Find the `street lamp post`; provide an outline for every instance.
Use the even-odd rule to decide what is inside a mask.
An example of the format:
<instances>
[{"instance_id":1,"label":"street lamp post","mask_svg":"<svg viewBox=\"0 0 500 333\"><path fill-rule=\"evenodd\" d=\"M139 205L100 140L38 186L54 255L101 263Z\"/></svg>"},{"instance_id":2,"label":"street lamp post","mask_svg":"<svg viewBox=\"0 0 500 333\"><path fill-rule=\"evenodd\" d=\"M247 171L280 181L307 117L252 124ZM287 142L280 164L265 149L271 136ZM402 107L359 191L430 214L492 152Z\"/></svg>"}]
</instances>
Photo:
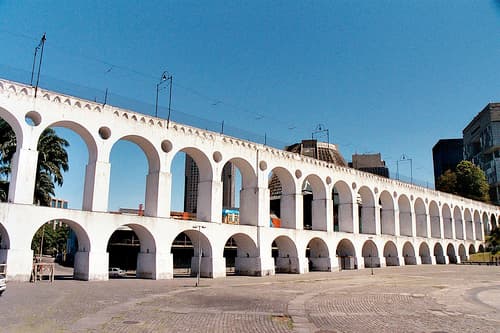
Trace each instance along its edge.
<instances>
[{"instance_id":1,"label":"street lamp post","mask_svg":"<svg viewBox=\"0 0 500 333\"><path fill-rule=\"evenodd\" d=\"M397 165L397 180L401 180L399 178L399 162L409 161L410 163L410 183L414 184L413 183L412 170L412 159L407 157L407 155L403 153L400 159L396 161Z\"/></svg>"},{"instance_id":2,"label":"street lamp post","mask_svg":"<svg viewBox=\"0 0 500 333\"><path fill-rule=\"evenodd\" d=\"M197 277L195 287L198 287L199 285L200 278L201 264L202 251L201 246L201 239L200 235L201 233L201 229L205 229L206 228L205 226L197 225L198 226L193 226L193 229L197 229L198 231L198 264Z\"/></svg>"},{"instance_id":3,"label":"street lamp post","mask_svg":"<svg viewBox=\"0 0 500 333\"><path fill-rule=\"evenodd\" d=\"M167 125L167 129L168 127L170 119L171 107L172 88L172 84L173 76L166 71L165 70L162 74L160 81L156 84L156 94L155 113L155 117L159 116L158 115L158 100L160 85L169 80L169 105L168 110Z\"/></svg>"}]
</instances>

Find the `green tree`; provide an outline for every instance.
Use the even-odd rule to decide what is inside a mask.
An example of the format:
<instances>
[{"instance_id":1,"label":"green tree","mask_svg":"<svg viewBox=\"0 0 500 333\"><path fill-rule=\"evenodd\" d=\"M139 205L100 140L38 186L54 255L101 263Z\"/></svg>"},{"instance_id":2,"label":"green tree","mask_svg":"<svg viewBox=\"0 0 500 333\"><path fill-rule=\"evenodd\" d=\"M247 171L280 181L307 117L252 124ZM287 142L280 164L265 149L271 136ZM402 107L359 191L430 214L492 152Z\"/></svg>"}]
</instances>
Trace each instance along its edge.
<instances>
[{"instance_id":1,"label":"green tree","mask_svg":"<svg viewBox=\"0 0 500 333\"><path fill-rule=\"evenodd\" d=\"M469 161L461 161L456 167L455 171L447 170L438 180L436 187L438 190L459 195L468 198L475 200L486 202L490 202L489 191L489 186L484 173L480 168Z\"/></svg>"},{"instance_id":2,"label":"green tree","mask_svg":"<svg viewBox=\"0 0 500 333\"><path fill-rule=\"evenodd\" d=\"M45 206L49 206L51 198L54 194L56 184L60 186L63 184L63 172L69 171L68 158L66 148L70 145L66 140L58 136L53 129L49 128L43 131L38 142L37 149L39 153L35 183L34 199L34 203ZM16 140L14 132L5 120L0 118L0 200L6 201L8 192L8 181L11 170L10 167L11 160L16 150Z\"/></svg>"},{"instance_id":3,"label":"green tree","mask_svg":"<svg viewBox=\"0 0 500 333\"><path fill-rule=\"evenodd\" d=\"M486 246L487 250L491 252L493 255L500 251L500 228L494 227L490 232L490 233L486 238Z\"/></svg>"}]
</instances>

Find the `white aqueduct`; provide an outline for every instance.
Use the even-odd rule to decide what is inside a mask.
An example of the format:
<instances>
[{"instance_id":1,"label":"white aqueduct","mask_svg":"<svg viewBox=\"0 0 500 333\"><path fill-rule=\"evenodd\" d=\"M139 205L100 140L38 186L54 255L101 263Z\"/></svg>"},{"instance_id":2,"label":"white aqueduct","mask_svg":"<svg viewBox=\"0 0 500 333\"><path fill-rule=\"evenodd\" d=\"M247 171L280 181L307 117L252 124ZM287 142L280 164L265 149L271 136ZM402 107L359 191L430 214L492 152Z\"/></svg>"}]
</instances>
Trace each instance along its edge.
<instances>
[{"instance_id":1,"label":"white aqueduct","mask_svg":"<svg viewBox=\"0 0 500 333\"><path fill-rule=\"evenodd\" d=\"M176 236L183 232L189 236L195 247L201 246L202 252L200 275L208 277L223 277L227 273L223 251L228 239L233 238L238 248L235 264L238 274L267 275L277 272L306 273L309 269L328 271L377 266L459 263L482 246L485 233L497 225L500 215L499 207L342 167L270 147L173 122L168 127L165 120L40 89L35 99L33 87L0 79L0 117L8 122L16 134L17 150L13 159L8 201L0 204L0 263L7 263L7 278L13 280L29 280L34 252L30 248L33 235L45 223L52 220L65 221L75 232L78 239L78 251L75 257L74 278L86 280L108 280L108 261L107 244L113 232L124 225L133 229L140 239L140 251L137 258L137 277L165 280L173 277L173 261L171 247ZM89 158L85 174L82 210L60 209L33 205L38 138L46 127L67 127L81 136L87 146ZM107 212L111 166L109 160L112 147L118 140L129 140L140 146L148 160L149 172L146 178L145 216L118 215ZM175 154L182 151L192 156L200 170L196 221L177 220L170 217L171 189L171 164ZM240 211L240 225L222 224L222 167L229 161L235 164L241 172ZM277 174L282 185L281 208L281 228L269 227L270 205L268 184L271 173ZM302 188L307 180L313 189L312 214L312 230L304 230ZM334 190L339 194L339 204L334 206L332 198ZM278 247L278 255L272 256L273 243ZM334 219L338 219L338 231L334 231Z\"/></svg>"}]
</instances>

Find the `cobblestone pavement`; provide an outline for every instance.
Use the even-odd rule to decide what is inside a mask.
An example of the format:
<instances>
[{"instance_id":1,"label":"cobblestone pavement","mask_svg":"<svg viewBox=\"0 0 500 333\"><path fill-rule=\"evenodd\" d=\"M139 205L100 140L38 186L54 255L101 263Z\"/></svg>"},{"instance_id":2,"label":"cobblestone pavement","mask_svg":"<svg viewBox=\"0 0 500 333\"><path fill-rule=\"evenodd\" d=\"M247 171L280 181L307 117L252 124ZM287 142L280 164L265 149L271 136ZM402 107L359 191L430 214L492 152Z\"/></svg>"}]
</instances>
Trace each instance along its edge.
<instances>
[{"instance_id":1,"label":"cobblestone pavement","mask_svg":"<svg viewBox=\"0 0 500 333\"><path fill-rule=\"evenodd\" d=\"M370 269L329 273L311 273L304 275L281 275L266 277L229 277L222 279L201 279L201 287L194 287L195 280L191 278L157 281L133 279L124 279L99 282L87 282L68 280L57 280L53 283L46 282L30 283L9 282L6 293L0 299L0 332L304 332L423 332L427 333L450 332L500 332L500 267L447 265L443 266L423 265L377 269L372 276Z\"/></svg>"}]
</instances>

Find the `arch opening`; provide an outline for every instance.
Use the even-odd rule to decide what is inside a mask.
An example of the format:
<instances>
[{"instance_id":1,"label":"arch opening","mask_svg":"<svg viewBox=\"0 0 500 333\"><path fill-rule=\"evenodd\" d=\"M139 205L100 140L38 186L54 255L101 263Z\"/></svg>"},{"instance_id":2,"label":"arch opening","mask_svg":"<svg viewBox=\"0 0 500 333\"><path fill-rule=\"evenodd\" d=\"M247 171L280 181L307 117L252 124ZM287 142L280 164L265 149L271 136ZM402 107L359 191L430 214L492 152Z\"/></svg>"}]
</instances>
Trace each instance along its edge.
<instances>
[{"instance_id":1,"label":"arch opening","mask_svg":"<svg viewBox=\"0 0 500 333\"><path fill-rule=\"evenodd\" d=\"M346 183L342 181L338 181L334 186L332 190L332 195L334 207L333 214L334 227L334 231L346 232L353 233L353 204L352 195L351 191L349 187Z\"/></svg>"},{"instance_id":2,"label":"arch opening","mask_svg":"<svg viewBox=\"0 0 500 333\"><path fill-rule=\"evenodd\" d=\"M464 234L463 227L464 227L463 223L462 214L460 208L457 206L455 206L453 215L455 226L455 233L456 239L460 239L463 240L464 238Z\"/></svg>"},{"instance_id":3,"label":"arch opening","mask_svg":"<svg viewBox=\"0 0 500 333\"><path fill-rule=\"evenodd\" d=\"M452 227L453 223L451 216L451 211L448 205L444 204L442 208L443 226L444 238L448 239L452 239L453 237Z\"/></svg>"},{"instance_id":4,"label":"arch opening","mask_svg":"<svg viewBox=\"0 0 500 333\"><path fill-rule=\"evenodd\" d=\"M306 250L306 256L308 259L308 267L310 272L315 271L331 271L331 260L329 252L328 247L325 241L320 238L316 237L309 241Z\"/></svg>"},{"instance_id":5,"label":"arch opening","mask_svg":"<svg viewBox=\"0 0 500 333\"><path fill-rule=\"evenodd\" d=\"M400 265L398 253L396 245L391 241L388 241L385 245L384 247L383 254L385 258L386 262L386 266L398 266Z\"/></svg>"},{"instance_id":6,"label":"arch opening","mask_svg":"<svg viewBox=\"0 0 500 333\"><path fill-rule=\"evenodd\" d=\"M431 201L429 205L430 224L431 232L431 237L434 238L441 238L441 234L440 219L439 209L437 204L435 201Z\"/></svg>"},{"instance_id":7,"label":"arch opening","mask_svg":"<svg viewBox=\"0 0 500 333\"><path fill-rule=\"evenodd\" d=\"M405 265L415 265L418 263L417 262L413 245L409 242L406 242L403 246L402 253L404 260Z\"/></svg>"},{"instance_id":8,"label":"arch opening","mask_svg":"<svg viewBox=\"0 0 500 333\"><path fill-rule=\"evenodd\" d=\"M380 264L380 260L377 247L375 243L371 240L367 240L363 245L362 250L362 255L364 259L364 267L367 268L377 268L381 266Z\"/></svg>"},{"instance_id":9,"label":"arch opening","mask_svg":"<svg viewBox=\"0 0 500 333\"><path fill-rule=\"evenodd\" d=\"M213 277L212 248L209 240L201 231L188 229L178 234L173 241L171 247L171 251L173 259L173 274L174 278L190 276L196 276L200 270L200 277Z\"/></svg>"},{"instance_id":10,"label":"arch opening","mask_svg":"<svg viewBox=\"0 0 500 333\"><path fill-rule=\"evenodd\" d=\"M455 248L452 243L448 244L446 252L450 264L456 264L458 263L456 254L455 249Z\"/></svg>"},{"instance_id":11,"label":"arch opening","mask_svg":"<svg viewBox=\"0 0 500 333\"><path fill-rule=\"evenodd\" d=\"M336 253L339 260L339 266L341 270L348 270L357 269L358 266L355 249L353 244L350 240L346 239L342 239L337 246Z\"/></svg>"},{"instance_id":12,"label":"arch opening","mask_svg":"<svg viewBox=\"0 0 500 333\"><path fill-rule=\"evenodd\" d=\"M417 198L415 201L414 210L415 210L416 226L416 231L417 237L427 237L427 215L425 206L424 202L421 198Z\"/></svg>"},{"instance_id":13,"label":"arch opening","mask_svg":"<svg viewBox=\"0 0 500 333\"><path fill-rule=\"evenodd\" d=\"M55 219L42 224L33 235L31 239L31 248L34 258L34 264L39 264L35 271L42 273L41 278L43 279L45 274L48 276L52 266L54 270L53 273L55 279L72 279L87 280L89 275L88 266L88 254L91 249L90 241L86 232L79 224L73 221L64 219Z\"/></svg>"},{"instance_id":14,"label":"arch opening","mask_svg":"<svg viewBox=\"0 0 500 333\"><path fill-rule=\"evenodd\" d=\"M364 186L359 189L357 198L358 208L359 232L365 234L376 234L376 228L375 209L374 198L372 193L370 189Z\"/></svg>"},{"instance_id":15,"label":"arch opening","mask_svg":"<svg viewBox=\"0 0 500 333\"><path fill-rule=\"evenodd\" d=\"M281 167L276 167L270 172L268 185L270 196L270 205L271 227L277 227L295 229L298 227L297 222L297 205L301 199L301 194L297 193L295 182L289 171Z\"/></svg>"},{"instance_id":16,"label":"arch opening","mask_svg":"<svg viewBox=\"0 0 500 333\"><path fill-rule=\"evenodd\" d=\"M320 178L315 175L310 175L303 180L301 191L302 189L303 219L303 228L306 230L320 230L327 231L326 218L327 211L325 202L326 198L325 187Z\"/></svg>"},{"instance_id":17,"label":"arch opening","mask_svg":"<svg viewBox=\"0 0 500 333\"><path fill-rule=\"evenodd\" d=\"M275 265L275 273L300 273L300 265L296 247L293 241L289 237L285 236L279 236L273 241L272 246L272 255L274 259Z\"/></svg>"},{"instance_id":18,"label":"arch opening","mask_svg":"<svg viewBox=\"0 0 500 333\"><path fill-rule=\"evenodd\" d=\"M401 195L398 200L399 214L400 231L400 235L405 236L412 236L412 224L411 207L409 199L405 195Z\"/></svg>"},{"instance_id":19,"label":"arch opening","mask_svg":"<svg viewBox=\"0 0 500 333\"><path fill-rule=\"evenodd\" d=\"M458 254L460 258L460 262L464 262L467 261L468 258L467 257L466 249L464 245L465 244L460 244L458 248Z\"/></svg>"},{"instance_id":20,"label":"arch opening","mask_svg":"<svg viewBox=\"0 0 500 333\"><path fill-rule=\"evenodd\" d=\"M254 241L246 234L239 233L230 237L225 244L223 253L226 263L226 275L235 275L258 276L260 273L260 264L258 251Z\"/></svg>"},{"instance_id":21,"label":"arch opening","mask_svg":"<svg viewBox=\"0 0 500 333\"><path fill-rule=\"evenodd\" d=\"M446 258L444 255L443 248L440 243L436 243L433 251L435 257L436 263L437 264L446 264Z\"/></svg>"},{"instance_id":22,"label":"arch opening","mask_svg":"<svg viewBox=\"0 0 500 333\"><path fill-rule=\"evenodd\" d=\"M422 264L432 264L432 259L429 247L427 244L428 243L422 242L419 248L419 254L421 261Z\"/></svg>"},{"instance_id":23,"label":"arch opening","mask_svg":"<svg viewBox=\"0 0 500 333\"><path fill-rule=\"evenodd\" d=\"M172 184L171 187L171 216L178 219L218 222L222 217L222 207L219 206L220 211L213 213L211 203L213 182L214 182L211 165L208 157L201 151L195 148L187 147L177 152L173 157L171 165ZM211 221L213 217L218 217L217 221ZM233 216L234 219L239 220L239 212L237 217ZM230 185L230 182L225 185Z\"/></svg>"},{"instance_id":24,"label":"arch opening","mask_svg":"<svg viewBox=\"0 0 500 333\"><path fill-rule=\"evenodd\" d=\"M392 197L388 191L383 191L380 195L379 201L380 209L381 231L382 234L391 235L395 235L395 219L394 202Z\"/></svg>"}]
</instances>

